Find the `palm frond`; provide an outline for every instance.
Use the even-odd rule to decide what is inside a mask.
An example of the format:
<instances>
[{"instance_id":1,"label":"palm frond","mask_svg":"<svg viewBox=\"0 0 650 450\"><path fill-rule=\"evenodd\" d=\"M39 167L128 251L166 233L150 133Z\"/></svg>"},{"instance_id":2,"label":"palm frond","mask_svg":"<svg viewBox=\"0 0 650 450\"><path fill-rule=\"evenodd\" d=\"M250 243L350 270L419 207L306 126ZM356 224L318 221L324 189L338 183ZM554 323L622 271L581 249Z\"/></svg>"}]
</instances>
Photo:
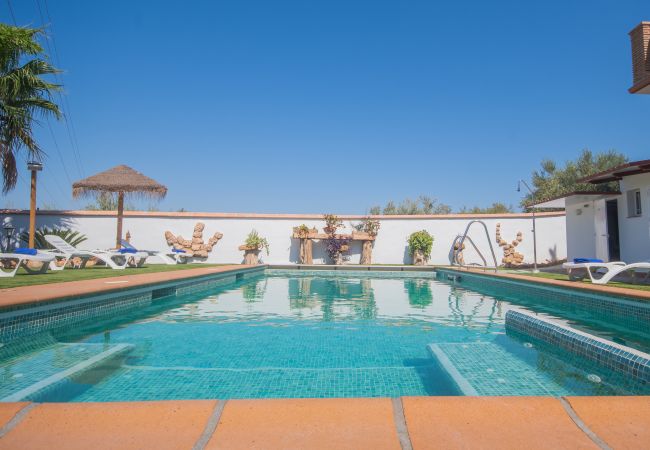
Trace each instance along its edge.
<instances>
[{"instance_id":1,"label":"palm frond","mask_svg":"<svg viewBox=\"0 0 650 450\"><path fill-rule=\"evenodd\" d=\"M52 116L58 119L62 116L58 106L52 101L52 93L61 90L61 86L50 82L43 78L61 72L42 57L43 50L36 40L39 35L43 34L43 30L0 24L0 163L2 167L3 186L2 191L6 193L15 187L17 177L16 156L23 148L27 150L30 159L42 160L44 154L33 136L33 124L39 124L38 118ZM28 56L35 57L21 64Z\"/></svg>"},{"instance_id":2,"label":"palm frond","mask_svg":"<svg viewBox=\"0 0 650 450\"><path fill-rule=\"evenodd\" d=\"M55 235L60 237L71 245L75 247L87 240L87 236L83 235L78 231L73 231L69 229L57 228L55 227L51 229L45 226L36 230L34 236L35 248L40 249L50 249L54 248L45 240L45 235ZM24 243L28 243L29 239L29 233L26 231L21 233L20 238Z\"/></svg>"}]
</instances>

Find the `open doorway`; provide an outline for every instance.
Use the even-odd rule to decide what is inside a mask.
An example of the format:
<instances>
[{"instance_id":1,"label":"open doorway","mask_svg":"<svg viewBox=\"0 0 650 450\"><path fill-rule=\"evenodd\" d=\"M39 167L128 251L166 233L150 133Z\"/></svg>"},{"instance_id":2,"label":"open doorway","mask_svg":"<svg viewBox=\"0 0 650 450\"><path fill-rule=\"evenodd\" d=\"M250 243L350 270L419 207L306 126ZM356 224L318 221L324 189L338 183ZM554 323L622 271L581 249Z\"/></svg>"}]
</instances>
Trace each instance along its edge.
<instances>
[{"instance_id":1,"label":"open doorway","mask_svg":"<svg viewBox=\"0 0 650 450\"><path fill-rule=\"evenodd\" d=\"M607 200L606 205L607 239L609 259L611 261L619 261L620 259L619 225L618 220L618 205L617 200Z\"/></svg>"}]
</instances>

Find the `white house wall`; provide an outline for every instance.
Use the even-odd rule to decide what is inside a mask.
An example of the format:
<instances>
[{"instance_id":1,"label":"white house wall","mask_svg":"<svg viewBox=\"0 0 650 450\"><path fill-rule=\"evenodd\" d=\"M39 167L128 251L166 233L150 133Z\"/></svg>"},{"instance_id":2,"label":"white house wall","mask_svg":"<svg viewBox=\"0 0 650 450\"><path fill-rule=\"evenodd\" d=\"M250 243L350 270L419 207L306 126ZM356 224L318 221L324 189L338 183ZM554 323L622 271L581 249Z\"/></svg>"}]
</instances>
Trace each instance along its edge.
<instances>
[{"instance_id":1,"label":"white house wall","mask_svg":"<svg viewBox=\"0 0 650 450\"><path fill-rule=\"evenodd\" d=\"M131 242L138 248L150 250L167 250L163 232L167 230L191 240L194 225L199 221L205 223L204 236L206 240L216 231L223 233L223 238L216 244L207 261L214 263L241 263L243 254L238 248L252 229L256 230L270 242L270 255L262 254L263 262L279 264L298 262L299 245L297 240L291 239L292 228L302 224L322 230L324 220L312 215L246 215L173 213L153 213L131 212L125 216L123 229L132 235ZM381 217L381 228L373 249L373 263L384 264L397 264L410 263L406 239L412 232L425 229L435 237L431 260L431 264L448 264L452 243L455 237L463 232L470 220L480 219L486 222L499 264L504 253L495 242L496 223L501 223L502 238L509 242L515 239L518 231L523 232L523 240L516 250L524 255L525 262L533 262L532 220L529 215L520 214L500 215L489 215L478 217L465 215L433 216ZM89 249L98 248L106 249L114 245L116 222L115 216L94 212L49 212L39 214L36 226L55 226L77 230L89 238L81 247ZM566 230L564 213L540 215L537 219L537 239L538 262L566 258ZM469 234L491 265L489 248L485 232L479 224L474 224ZM28 225L28 216L24 211L5 216L5 220L11 220L14 226L24 231ZM314 263L323 263L326 258L322 244L317 241L313 244ZM355 242L351 248L350 263L358 263L360 258L360 242ZM467 242L465 257L466 262L480 262L479 257ZM344 221L346 228L343 232L351 232L350 222L357 222L358 218L349 217Z\"/></svg>"},{"instance_id":2,"label":"white house wall","mask_svg":"<svg viewBox=\"0 0 650 450\"><path fill-rule=\"evenodd\" d=\"M568 259L579 258L592 258L596 256L595 221L595 212L594 201L588 201L572 202L572 198L567 198L566 209L566 232L568 237L567 242L567 251Z\"/></svg>"},{"instance_id":3,"label":"white house wall","mask_svg":"<svg viewBox=\"0 0 650 450\"><path fill-rule=\"evenodd\" d=\"M642 174L625 177L620 181L620 189L622 194L618 199L619 230L620 238L621 260L628 262L648 261L650 257L650 173ZM640 189L642 205L642 215L639 217L628 217L626 191Z\"/></svg>"}]
</instances>

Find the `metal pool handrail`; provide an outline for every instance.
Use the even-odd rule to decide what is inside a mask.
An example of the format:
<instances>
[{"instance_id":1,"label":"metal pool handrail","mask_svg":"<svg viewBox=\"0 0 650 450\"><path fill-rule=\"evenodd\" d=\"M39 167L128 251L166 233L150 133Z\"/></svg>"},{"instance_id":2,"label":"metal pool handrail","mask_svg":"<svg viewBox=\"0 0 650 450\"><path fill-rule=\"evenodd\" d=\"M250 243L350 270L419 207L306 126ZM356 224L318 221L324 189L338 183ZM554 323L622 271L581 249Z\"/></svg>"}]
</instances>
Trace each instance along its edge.
<instances>
[{"instance_id":1,"label":"metal pool handrail","mask_svg":"<svg viewBox=\"0 0 650 450\"><path fill-rule=\"evenodd\" d=\"M453 248L453 256L452 265L457 265L463 267L470 266L467 264L462 264L458 263L457 258L458 253L462 251L462 247L465 239L469 239L470 242L481 258L484 264L484 268L489 268L485 259L482 254L478 248L474 243L471 238L468 237L467 234L472 224L476 223L480 223L484 228L492 257L493 257L494 265L493 269L496 273L498 265L495 253L490 239L489 232L486 225L483 221L479 220L471 220L468 224L459 242L458 249Z\"/></svg>"}]
</instances>

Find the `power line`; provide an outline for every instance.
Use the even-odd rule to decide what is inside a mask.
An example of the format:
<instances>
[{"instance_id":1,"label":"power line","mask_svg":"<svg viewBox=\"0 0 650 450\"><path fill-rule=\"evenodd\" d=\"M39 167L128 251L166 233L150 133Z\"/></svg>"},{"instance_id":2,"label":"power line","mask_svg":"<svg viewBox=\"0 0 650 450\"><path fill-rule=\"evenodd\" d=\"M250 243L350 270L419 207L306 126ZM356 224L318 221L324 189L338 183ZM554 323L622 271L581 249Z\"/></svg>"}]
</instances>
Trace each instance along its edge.
<instances>
[{"instance_id":1,"label":"power line","mask_svg":"<svg viewBox=\"0 0 650 450\"><path fill-rule=\"evenodd\" d=\"M58 155L63 168L63 170L70 185L72 185L72 182L65 163L57 141L51 125L48 119L47 123L50 133L54 143L54 145Z\"/></svg>"},{"instance_id":2,"label":"power line","mask_svg":"<svg viewBox=\"0 0 650 450\"><path fill-rule=\"evenodd\" d=\"M46 117L46 120L49 131L64 172L67 180L70 185L72 184L71 178L67 168L67 165L64 160L63 155L57 141L54 131L53 131L49 117ZM45 27L45 23L42 11L39 0L35 0L35 1L41 21L42 26ZM48 49L48 53L51 54L52 52L46 35L45 39L45 43ZM65 192L59 187L62 193ZM56 185L59 186L58 180ZM57 76L57 83L59 82Z\"/></svg>"},{"instance_id":3,"label":"power line","mask_svg":"<svg viewBox=\"0 0 650 450\"><path fill-rule=\"evenodd\" d=\"M55 198L42 180L37 186L37 193L41 189L43 189L46 197L52 205L56 205ZM26 180L22 175L20 171L17 171L19 181L24 182L27 186L28 191L31 196L31 180Z\"/></svg>"},{"instance_id":4,"label":"power line","mask_svg":"<svg viewBox=\"0 0 650 450\"><path fill-rule=\"evenodd\" d=\"M77 138L71 111L67 98L58 92L61 103L61 107L64 113L64 120L68 136L71 146L76 167L82 178L84 172ZM48 49L48 53L53 56L56 65L60 67L60 59L54 36L54 28L49 11L47 0L43 0L46 13L51 31L52 47L46 35L45 43ZM45 26L45 20L42 8L39 0L35 0L43 26ZM55 73L54 76L57 84L62 84L58 74Z\"/></svg>"},{"instance_id":5,"label":"power line","mask_svg":"<svg viewBox=\"0 0 650 450\"><path fill-rule=\"evenodd\" d=\"M6 0L9 11L12 18L12 20L15 26L17 26L17 23L14 12L11 2L11 0Z\"/></svg>"},{"instance_id":6,"label":"power line","mask_svg":"<svg viewBox=\"0 0 650 450\"><path fill-rule=\"evenodd\" d=\"M80 167L81 176L83 177L84 171L78 142L71 109L69 105L67 97L64 97L60 94L65 105L66 113L66 125L69 122L74 142L74 148L76 151L77 160ZM48 20L52 29L52 44L57 66L61 66L58 49L56 44L53 22L49 11L48 0L43 0Z\"/></svg>"}]
</instances>

